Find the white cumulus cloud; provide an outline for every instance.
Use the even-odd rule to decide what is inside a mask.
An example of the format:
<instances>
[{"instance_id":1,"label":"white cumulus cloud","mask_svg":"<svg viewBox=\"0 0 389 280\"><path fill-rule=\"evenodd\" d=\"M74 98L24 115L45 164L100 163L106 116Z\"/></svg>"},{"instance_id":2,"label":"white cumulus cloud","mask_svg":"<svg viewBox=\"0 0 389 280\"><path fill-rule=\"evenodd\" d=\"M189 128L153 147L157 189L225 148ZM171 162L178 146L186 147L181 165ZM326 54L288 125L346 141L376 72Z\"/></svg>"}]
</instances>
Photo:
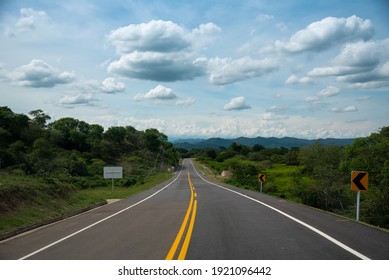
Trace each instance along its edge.
<instances>
[{"instance_id":1,"label":"white cumulus cloud","mask_svg":"<svg viewBox=\"0 0 389 280\"><path fill-rule=\"evenodd\" d=\"M72 107L75 105L94 105L94 102L99 100L92 96L94 95L87 94L89 95L78 94L80 95L67 95L65 96L59 101L60 105L67 107Z\"/></svg>"},{"instance_id":2,"label":"white cumulus cloud","mask_svg":"<svg viewBox=\"0 0 389 280\"><path fill-rule=\"evenodd\" d=\"M241 97L232 98L228 103L224 105L224 109L227 110L238 110L251 109L251 106L246 103L246 101L245 97L241 96Z\"/></svg>"},{"instance_id":3,"label":"white cumulus cloud","mask_svg":"<svg viewBox=\"0 0 389 280\"><path fill-rule=\"evenodd\" d=\"M279 69L279 63L276 59L266 58L260 60L247 57L243 57L238 59L224 58L218 58L213 58L208 61L209 80L211 84L220 85L224 85L229 84L247 79L261 76Z\"/></svg>"},{"instance_id":4,"label":"white cumulus cloud","mask_svg":"<svg viewBox=\"0 0 389 280\"><path fill-rule=\"evenodd\" d=\"M134 100L139 101L146 100L144 99L161 100L170 100L175 99L178 97L177 96L171 88L168 88L161 85L157 86L146 93L142 94L137 94L134 98Z\"/></svg>"},{"instance_id":5,"label":"white cumulus cloud","mask_svg":"<svg viewBox=\"0 0 389 280\"><path fill-rule=\"evenodd\" d=\"M183 80L191 80L197 77L205 74L205 69L194 61L187 57L178 54L170 53L166 54L153 52L139 52L135 51L135 52L121 56L120 59L111 63L108 68L109 72L118 74L122 76L131 78L164 82L169 82Z\"/></svg>"},{"instance_id":6,"label":"white cumulus cloud","mask_svg":"<svg viewBox=\"0 0 389 280\"><path fill-rule=\"evenodd\" d=\"M75 77L73 73L69 72L62 72L48 64L42 60L37 59L33 59L29 64L23 65L15 69L8 74L7 77L11 82L19 86L41 88L41 87L50 88L60 84L65 84L69 83L73 81Z\"/></svg>"},{"instance_id":7,"label":"white cumulus cloud","mask_svg":"<svg viewBox=\"0 0 389 280\"><path fill-rule=\"evenodd\" d=\"M150 90L146 93L141 93L137 94L134 98L135 101L142 101L147 100L151 101L155 104L167 105L183 107L188 107L194 104L196 101L194 98L190 97L183 98L176 94L176 93L173 89L159 85L154 88Z\"/></svg>"},{"instance_id":8,"label":"white cumulus cloud","mask_svg":"<svg viewBox=\"0 0 389 280\"><path fill-rule=\"evenodd\" d=\"M206 72L203 64L196 63L197 58L196 54L196 50L212 41L222 29L211 23L203 24L193 30L189 30L171 21L153 20L147 23L133 24L119 28L110 32L107 36L107 40L115 47L117 52L121 57L117 60L112 62L108 67L109 72L118 74L126 77L138 79L158 81L171 81L190 80L200 76L205 75Z\"/></svg>"},{"instance_id":9,"label":"white cumulus cloud","mask_svg":"<svg viewBox=\"0 0 389 280\"><path fill-rule=\"evenodd\" d=\"M275 45L277 49L288 52L293 53L308 51L319 51L327 49L333 45L339 43L357 40L369 40L374 34L374 29L370 20L365 20L354 15L353 16L346 18L327 17L319 21L311 23L304 29L297 32L287 41L276 41Z\"/></svg>"},{"instance_id":10,"label":"white cumulus cloud","mask_svg":"<svg viewBox=\"0 0 389 280\"><path fill-rule=\"evenodd\" d=\"M118 81L114 78L106 78L102 83L100 89L101 87L102 92L111 94L120 92L124 92L126 89L126 87L124 83Z\"/></svg>"}]
</instances>

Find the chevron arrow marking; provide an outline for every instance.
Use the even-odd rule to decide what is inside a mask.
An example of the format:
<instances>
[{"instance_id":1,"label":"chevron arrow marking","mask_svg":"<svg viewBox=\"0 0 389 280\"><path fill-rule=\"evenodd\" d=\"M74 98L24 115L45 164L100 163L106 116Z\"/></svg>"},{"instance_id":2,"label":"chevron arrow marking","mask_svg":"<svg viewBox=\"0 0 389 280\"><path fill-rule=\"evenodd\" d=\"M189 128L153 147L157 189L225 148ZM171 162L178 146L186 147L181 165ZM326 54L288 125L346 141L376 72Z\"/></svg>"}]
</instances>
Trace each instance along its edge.
<instances>
[{"instance_id":1,"label":"chevron arrow marking","mask_svg":"<svg viewBox=\"0 0 389 280\"><path fill-rule=\"evenodd\" d=\"M368 174L367 172L363 172L353 171L352 174L352 189L358 191L367 191L368 187Z\"/></svg>"}]
</instances>

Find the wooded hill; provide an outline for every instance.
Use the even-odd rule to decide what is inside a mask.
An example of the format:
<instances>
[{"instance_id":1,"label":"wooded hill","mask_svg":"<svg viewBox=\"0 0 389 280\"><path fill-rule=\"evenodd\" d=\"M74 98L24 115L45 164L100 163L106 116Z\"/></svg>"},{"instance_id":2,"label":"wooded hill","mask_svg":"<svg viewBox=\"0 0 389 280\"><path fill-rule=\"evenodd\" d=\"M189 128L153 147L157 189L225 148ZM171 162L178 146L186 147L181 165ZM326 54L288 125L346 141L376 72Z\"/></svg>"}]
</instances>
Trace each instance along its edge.
<instances>
[{"instance_id":1,"label":"wooded hill","mask_svg":"<svg viewBox=\"0 0 389 280\"><path fill-rule=\"evenodd\" d=\"M168 142L167 136L155 129L151 128L144 131L139 131L130 126L123 127L119 126L113 126L104 131L103 127L97 124L89 124L83 121L68 117L59 119L49 123L50 117L41 110L30 111L29 115L14 113L9 107L0 107L0 171L16 174L46 177L74 178L80 187L87 187L79 177L93 177L101 179L104 166L122 165L127 182L123 184L130 185L143 180L152 173L178 164L178 155L173 148L172 144ZM96 184L89 180L87 184Z\"/></svg>"}]
</instances>

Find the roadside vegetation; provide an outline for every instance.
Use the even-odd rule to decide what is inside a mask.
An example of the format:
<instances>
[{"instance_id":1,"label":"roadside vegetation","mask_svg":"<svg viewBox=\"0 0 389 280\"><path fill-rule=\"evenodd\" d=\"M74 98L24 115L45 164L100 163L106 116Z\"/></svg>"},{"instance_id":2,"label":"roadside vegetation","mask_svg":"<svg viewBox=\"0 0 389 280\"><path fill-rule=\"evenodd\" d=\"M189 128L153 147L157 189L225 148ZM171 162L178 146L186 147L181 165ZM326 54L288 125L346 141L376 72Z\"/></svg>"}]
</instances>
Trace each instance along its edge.
<instances>
[{"instance_id":1,"label":"roadside vegetation","mask_svg":"<svg viewBox=\"0 0 389 280\"><path fill-rule=\"evenodd\" d=\"M168 140L167 136L153 128L139 131L130 126L114 126L106 130L100 125L87 123L73 118L62 118L49 123L50 117L41 110L32 111L27 115L14 113L9 107L0 107L0 236L19 228L69 215L83 209L104 202L108 199L123 198L151 187L166 180L179 165L180 158L194 157L205 167L204 171L220 180L240 187L259 191L258 174L265 174L267 178L262 190L268 194L301 203L355 219L356 193L350 188L350 175L352 170L365 171L369 172L369 190L361 195L360 220L373 225L389 229L389 127L385 127L367 137L355 139L353 143L347 146L325 145L320 142L300 148L266 148L260 145L249 146L233 143L228 147L186 150L182 148L175 148ZM111 181L103 179L103 166L122 166L124 175L123 179L115 179L115 192L111 188ZM221 176L223 171L228 171L226 177Z\"/></svg>"},{"instance_id":2,"label":"roadside vegetation","mask_svg":"<svg viewBox=\"0 0 389 280\"><path fill-rule=\"evenodd\" d=\"M344 147L333 145L324 145L318 141L312 145L300 148L266 148L260 145L248 146L232 143L229 148L190 150L178 149L185 157L194 157L212 173L215 178L239 187L259 191L258 174L266 174L266 181L263 187L264 193L294 201L355 219L356 205L356 192L351 190L351 171L369 171L369 180L368 191L361 194L360 220L373 225L389 229L389 127L384 127L377 133L373 133L368 137L356 139L353 143ZM230 176L221 177L223 171L229 171Z\"/></svg>"},{"instance_id":3,"label":"roadside vegetation","mask_svg":"<svg viewBox=\"0 0 389 280\"><path fill-rule=\"evenodd\" d=\"M150 182L154 184L167 179L170 175L166 173L179 165L179 155L168 141L167 136L155 129L148 129L144 131L138 131L130 126L123 127L119 126L111 127L106 130L100 125L87 123L73 118L62 118L48 124L50 117L41 110L32 111L27 115L14 113L9 107L0 107L0 235L18 228L60 216L64 216L97 203L101 203L110 198L123 198L150 187ZM122 166L124 175L122 179L115 179L115 190L112 194L111 181L103 179L103 166Z\"/></svg>"}]
</instances>

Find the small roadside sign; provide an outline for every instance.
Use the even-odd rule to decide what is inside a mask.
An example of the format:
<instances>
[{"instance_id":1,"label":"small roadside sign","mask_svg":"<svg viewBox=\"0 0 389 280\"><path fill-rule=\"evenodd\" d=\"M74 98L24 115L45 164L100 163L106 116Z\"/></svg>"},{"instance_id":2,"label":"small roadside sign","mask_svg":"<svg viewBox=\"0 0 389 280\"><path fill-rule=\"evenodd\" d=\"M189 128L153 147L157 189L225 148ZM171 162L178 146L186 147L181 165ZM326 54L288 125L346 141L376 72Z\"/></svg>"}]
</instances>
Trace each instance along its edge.
<instances>
[{"instance_id":1,"label":"small roadside sign","mask_svg":"<svg viewBox=\"0 0 389 280\"><path fill-rule=\"evenodd\" d=\"M104 179L111 179L112 181L112 193L114 190L114 179L119 179L123 178L123 168L121 167L104 167L103 172Z\"/></svg>"},{"instance_id":2,"label":"small roadside sign","mask_svg":"<svg viewBox=\"0 0 389 280\"><path fill-rule=\"evenodd\" d=\"M260 184L260 193L264 192L263 191L263 183L265 182L266 178L265 174L258 174L258 181Z\"/></svg>"},{"instance_id":3,"label":"small roadside sign","mask_svg":"<svg viewBox=\"0 0 389 280\"><path fill-rule=\"evenodd\" d=\"M118 179L123 178L123 171L122 167L104 167L104 178L107 179Z\"/></svg>"},{"instance_id":4,"label":"small roadside sign","mask_svg":"<svg viewBox=\"0 0 389 280\"><path fill-rule=\"evenodd\" d=\"M266 177L265 174L259 174L258 176L258 180L260 183L264 183L266 181Z\"/></svg>"}]
</instances>

